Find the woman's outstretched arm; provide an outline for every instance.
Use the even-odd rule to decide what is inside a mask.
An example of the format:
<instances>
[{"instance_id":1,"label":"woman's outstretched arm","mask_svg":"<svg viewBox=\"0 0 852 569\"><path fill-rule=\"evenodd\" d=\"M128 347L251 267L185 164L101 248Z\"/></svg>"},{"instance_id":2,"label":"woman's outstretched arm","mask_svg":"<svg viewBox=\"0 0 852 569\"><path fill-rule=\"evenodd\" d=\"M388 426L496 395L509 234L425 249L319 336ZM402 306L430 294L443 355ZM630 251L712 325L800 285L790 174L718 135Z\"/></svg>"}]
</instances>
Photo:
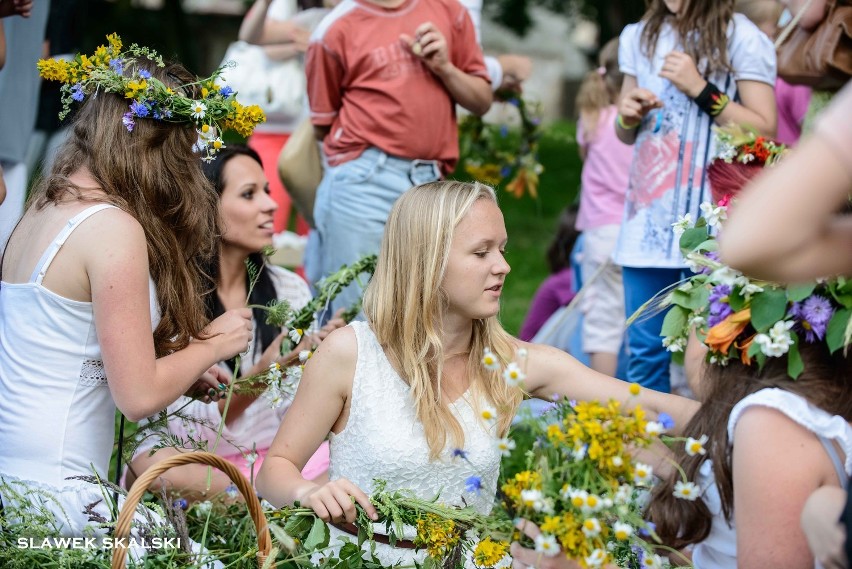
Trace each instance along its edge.
<instances>
[{"instance_id":1,"label":"woman's outstretched arm","mask_svg":"<svg viewBox=\"0 0 852 569\"><path fill-rule=\"evenodd\" d=\"M631 384L597 372L587 367L565 352L549 346L530 344L519 342L528 352L527 376L525 384L531 395L544 399L549 399L556 395L578 400L594 400L603 401L614 399L624 402L629 406L638 404L653 414L667 413L675 420L675 426L672 432L677 433L692 417L700 405L697 401L678 396L642 388L637 397L631 394Z\"/></svg>"}]
</instances>

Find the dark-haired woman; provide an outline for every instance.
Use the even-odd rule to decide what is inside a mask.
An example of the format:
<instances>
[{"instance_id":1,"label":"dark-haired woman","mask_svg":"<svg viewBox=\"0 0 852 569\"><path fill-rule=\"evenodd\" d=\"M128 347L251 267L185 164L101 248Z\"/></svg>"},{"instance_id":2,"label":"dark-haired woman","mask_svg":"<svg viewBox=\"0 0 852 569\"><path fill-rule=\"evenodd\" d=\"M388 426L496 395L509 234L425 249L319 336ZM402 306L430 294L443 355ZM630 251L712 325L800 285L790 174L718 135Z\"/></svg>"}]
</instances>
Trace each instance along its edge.
<instances>
[{"instance_id":1,"label":"dark-haired woman","mask_svg":"<svg viewBox=\"0 0 852 569\"><path fill-rule=\"evenodd\" d=\"M208 272L215 283L215 291L206 297L208 313L212 316L246 305L265 306L271 301L285 298L297 311L311 300L311 293L305 281L293 272L267 263L261 251L272 243L274 213L278 206L271 196L260 158L254 150L244 146L232 145L220 151L215 161L204 164L203 169L219 195L219 212L223 227L219 252ZM216 405L206 405L182 399L169 407L169 411L179 410L182 417L174 416L169 421L169 435L185 441L206 442L207 449L234 462L248 478L259 468L289 404L285 397L277 401L258 393L232 395L225 416L225 425L221 426L226 400L221 398ZM266 324L264 310L255 308L253 312L254 334L247 356L241 358L239 376L255 375L267 369L271 363L277 362L284 367L297 363L300 351L308 350L331 330L344 323L335 318L317 335L305 336L295 349L281 355L281 345L288 331ZM208 468L202 464L170 469L157 483L184 497L193 498L222 492L231 483L224 474L215 471L208 486ZM155 433L142 442L128 474L129 484L150 465L187 449L163 448L150 455L150 449L161 440ZM328 456L327 445L323 445L303 472L310 480L322 475L327 470ZM234 372L235 359L220 363L230 375ZM256 267L258 276L252 287L249 266Z\"/></svg>"}]
</instances>

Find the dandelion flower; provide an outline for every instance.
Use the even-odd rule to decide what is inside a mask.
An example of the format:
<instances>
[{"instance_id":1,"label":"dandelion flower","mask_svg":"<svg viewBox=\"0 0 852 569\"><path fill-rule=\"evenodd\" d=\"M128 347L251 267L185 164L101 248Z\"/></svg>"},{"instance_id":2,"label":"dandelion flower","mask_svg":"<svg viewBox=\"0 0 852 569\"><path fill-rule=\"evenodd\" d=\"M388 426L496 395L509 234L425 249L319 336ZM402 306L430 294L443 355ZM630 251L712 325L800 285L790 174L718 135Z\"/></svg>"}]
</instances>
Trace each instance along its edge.
<instances>
[{"instance_id":1,"label":"dandelion flower","mask_svg":"<svg viewBox=\"0 0 852 569\"><path fill-rule=\"evenodd\" d=\"M687 438L685 445L685 449L686 453L690 456L695 456L696 454L705 455L707 451L704 446L708 441L708 435L701 435L700 439L696 439L691 437Z\"/></svg>"}]
</instances>

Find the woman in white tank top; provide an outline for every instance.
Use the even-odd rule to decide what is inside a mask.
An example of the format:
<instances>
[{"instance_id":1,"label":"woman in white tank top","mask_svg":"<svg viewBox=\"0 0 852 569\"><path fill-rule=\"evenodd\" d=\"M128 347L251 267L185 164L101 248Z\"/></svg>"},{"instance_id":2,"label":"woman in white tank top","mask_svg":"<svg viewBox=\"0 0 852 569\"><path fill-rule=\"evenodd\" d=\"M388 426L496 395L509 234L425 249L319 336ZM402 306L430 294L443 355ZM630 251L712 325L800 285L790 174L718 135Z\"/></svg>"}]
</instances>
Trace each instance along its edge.
<instances>
[{"instance_id":1,"label":"woman in white tank top","mask_svg":"<svg viewBox=\"0 0 852 569\"><path fill-rule=\"evenodd\" d=\"M355 508L351 496L373 517L376 513L367 496L377 478L387 481L387 490L406 489L427 500L439 493L442 501L452 504L468 504L483 513L489 512L494 502L500 458L497 440L505 435L522 395L517 387L508 386L499 371L485 369L481 363L486 347L504 365L526 349L526 388L533 396L548 399L557 394L581 400L629 399L628 384L590 370L561 350L519 341L504 331L497 320L503 283L510 269L503 256L508 237L493 189L483 185L446 181L412 187L397 201L388 219L375 273L367 288L363 303L366 320L332 332L305 367L301 385L272 445L256 482L259 493L276 506L298 501L339 526L333 533L332 544L340 545L338 538L352 533ZM695 401L644 390L637 401L653 415L665 410L683 425L697 408ZM330 482L322 485L303 479L298 472L329 432L331 441ZM377 537L376 554L385 564L422 561L411 549L409 530L394 548ZM464 487L472 472L482 477L478 494ZM468 462L453 459L454 450L465 452Z\"/></svg>"},{"instance_id":2,"label":"woman in white tank top","mask_svg":"<svg viewBox=\"0 0 852 569\"><path fill-rule=\"evenodd\" d=\"M52 171L44 179L4 251L0 299L0 477L4 485L0 491L7 518L17 510L44 507L54 515L58 534L78 537L89 531L91 513L112 518L101 488L72 477L96 475L106 480L113 444L116 407L133 422L160 410L189 391L215 400L228 381L213 364L246 350L251 335L250 310L232 310L208 325L202 299L206 289L199 266L213 251L217 232L216 197L201 173L199 157L191 148L198 137L192 123L136 117L134 131L127 131L128 99L102 88L85 100L74 119L71 137L60 151ZM124 64L125 77L142 78L141 72L185 94L197 95L181 85L197 80L178 64L159 68L146 59Z\"/></svg>"}]
</instances>

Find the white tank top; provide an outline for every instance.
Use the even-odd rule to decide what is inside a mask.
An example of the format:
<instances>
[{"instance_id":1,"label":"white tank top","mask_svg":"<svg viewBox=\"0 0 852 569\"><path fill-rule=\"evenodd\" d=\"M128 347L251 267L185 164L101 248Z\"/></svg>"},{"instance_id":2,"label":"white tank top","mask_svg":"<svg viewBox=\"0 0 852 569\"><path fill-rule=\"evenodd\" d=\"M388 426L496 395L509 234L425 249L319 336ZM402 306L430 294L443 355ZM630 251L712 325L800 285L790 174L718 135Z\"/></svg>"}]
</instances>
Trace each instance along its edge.
<instances>
[{"instance_id":1,"label":"white tank top","mask_svg":"<svg viewBox=\"0 0 852 569\"><path fill-rule=\"evenodd\" d=\"M770 407L783 413L795 422L816 434L821 440L833 462L842 484L852 472L852 428L843 418L813 406L801 396L778 388L767 388L747 396L734 406L728 421L728 440L732 442L737 421L747 409L754 406ZM715 481L711 460L706 460L701 466L696 482L702 488L702 498L713 516L710 534L693 549L693 562L696 569L737 569L736 531L733 522L729 525L722 512L721 499ZM828 441L835 441L845 453L845 463L840 463L835 447Z\"/></svg>"},{"instance_id":2,"label":"white tank top","mask_svg":"<svg viewBox=\"0 0 852 569\"><path fill-rule=\"evenodd\" d=\"M0 474L41 482L57 489L69 485L68 476L99 474L106 476L114 440L115 405L107 384L91 303L65 298L44 287L42 281L57 253L76 227L91 216L114 205L100 204L86 209L69 220L39 260L28 283L0 283L0 450ZM151 285L152 318L155 324L159 319L155 294Z\"/></svg>"}]
</instances>

